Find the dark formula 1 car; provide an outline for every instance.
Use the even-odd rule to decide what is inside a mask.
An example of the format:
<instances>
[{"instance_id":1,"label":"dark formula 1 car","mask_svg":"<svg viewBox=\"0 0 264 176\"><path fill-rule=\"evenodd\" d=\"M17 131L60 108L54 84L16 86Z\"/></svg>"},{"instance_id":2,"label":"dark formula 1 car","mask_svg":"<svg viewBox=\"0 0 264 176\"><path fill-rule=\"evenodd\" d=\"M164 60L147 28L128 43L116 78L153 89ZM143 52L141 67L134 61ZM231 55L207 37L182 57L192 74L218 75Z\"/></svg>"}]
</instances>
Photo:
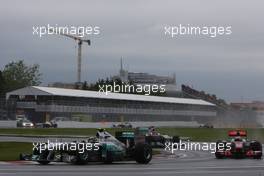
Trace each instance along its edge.
<instances>
[{"instance_id":1,"label":"dark formula 1 car","mask_svg":"<svg viewBox=\"0 0 264 176\"><path fill-rule=\"evenodd\" d=\"M125 137L128 133L129 135L142 143L146 143L150 145L151 147L155 148L164 147L165 145L165 143L179 143L180 139L180 137L178 136L174 136L172 137L167 135L163 135L157 132L155 128L152 126L150 127L138 127L133 131L120 131L116 132L116 138L121 141L124 142L123 135L125 135Z\"/></svg>"},{"instance_id":2,"label":"dark formula 1 car","mask_svg":"<svg viewBox=\"0 0 264 176\"><path fill-rule=\"evenodd\" d=\"M113 126L111 127L116 128L133 128L132 124L128 122L123 123L113 124Z\"/></svg>"},{"instance_id":3,"label":"dark formula 1 car","mask_svg":"<svg viewBox=\"0 0 264 176\"><path fill-rule=\"evenodd\" d=\"M56 150L54 147L55 144L46 144L46 146L39 146L34 150L32 155L20 155L21 159L35 161L41 164L47 164L51 162L66 162L74 164L85 164L91 162L98 162L111 163L117 161L135 161L141 164L147 164L151 161L152 157L152 149L149 145L145 143L141 143L132 138L124 136L124 140L127 140L127 145L121 142L104 130L98 130L96 137L89 138L88 141L77 142L67 143L67 145L60 143L56 146ZM48 145L53 145L54 150L50 150ZM77 146L82 146L81 149L75 147Z\"/></svg>"},{"instance_id":4,"label":"dark formula 1 car","mask_svg":"<svg viewBox=\"0 0 264 176\"><path fill-rule=\"evenodd\" d=\"M247 132L244 130L232 130L228 132L228 134L231 139L228 141L217 141L216 146L217 144L217 148L215 154L216 158L220 159L223 158L248 158L261 159L262 155L262 145L260 142L253 140L247 140Z\"/></svg>"},{"instance_id":5,"label":"dark formula 1 car","mask_svg":"<svg viewBox=\"0 0 264 176\"><path fill-rule=\"evenodd\" d=\"M54 121L48 121L44 123L36 123L35 127L38 128L57 128L58 126L56 122Z\"/></svg>"}]
</instances>

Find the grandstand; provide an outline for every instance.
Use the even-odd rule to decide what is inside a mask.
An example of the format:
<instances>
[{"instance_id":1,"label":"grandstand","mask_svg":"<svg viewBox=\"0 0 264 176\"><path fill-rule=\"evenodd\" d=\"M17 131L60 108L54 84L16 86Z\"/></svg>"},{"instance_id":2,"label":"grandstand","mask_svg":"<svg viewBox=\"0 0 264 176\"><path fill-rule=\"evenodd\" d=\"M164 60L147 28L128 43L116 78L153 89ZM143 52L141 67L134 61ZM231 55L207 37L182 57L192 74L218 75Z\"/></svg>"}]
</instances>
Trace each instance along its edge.
<instances>
[{"instance_id":1,"label":"grandstand","mask_svg":"<svg viewBox=\"0 0 264 176\"><path fill-rule=\"evenodd\" d=\"M228 106L224 100L222 99L217 98L216 95L213 95L207 94L203 91L199 91L190 87L186 85L182 85L182 92L184 95L184 97L192 98L196 98L204 100L208 102L210 102L218 106L219 107L226 109L228 108Z\"/></svg>"},{"instance_id":2,"label":"grandstand","mask_svg":"<svg viewBox=\"0 0 264 176\"><path fill-rule=\"evenodd\" d=\"M23 112L28 118L34 122L41 122L52 119L56 117L66 117L70 119L77 115L88 118L85 119L93 122L104 121L182 121L189 121L194 120L200 122L207 122L214 119L216 116L216 106L213 104L200 99L182 98L162 97L130 94L110 93L106 94L102 92L57 88L47 87L32 86L13 91L6 94L6 99L15 101L16 109L11 118L15 118L17 113Z\"/></svg>"}]
</instances>

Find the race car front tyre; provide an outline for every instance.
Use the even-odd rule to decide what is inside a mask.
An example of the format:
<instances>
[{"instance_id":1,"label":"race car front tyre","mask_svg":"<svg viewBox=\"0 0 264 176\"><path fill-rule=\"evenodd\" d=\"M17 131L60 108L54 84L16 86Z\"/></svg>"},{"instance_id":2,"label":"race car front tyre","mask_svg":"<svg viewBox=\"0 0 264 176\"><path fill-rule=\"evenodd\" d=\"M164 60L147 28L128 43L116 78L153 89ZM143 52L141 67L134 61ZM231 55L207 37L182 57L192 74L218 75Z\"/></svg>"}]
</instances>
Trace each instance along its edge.
<instances>
[{"instance_id":1,"label":"race car front tyre","mask_svg":"<svg viewBox=\"0 0 264 176\"><path fill-rule=\"evenodd\" d=\"M218 159L223 159L225 157L218 152L215 152L215 157Z\"/></svg>"},{"instance_id":2,"label":"race car front tyre","mask_svg":"<svg viewBox=\"0 0 264 176\"><path fill-rule=\"evenodd\" d=\"M37 162L42 165L46 165L50 163L50 161L51 160L47 159L51 157L51 155L50 151L46 149L47 150L45 150L39 154L39 160Z\"/></svg>"},{"instance_id":3,"label":"race car front tyre","mask_svg":"<svg viewBox=\"0 0 264 176\"><path fill-rule=\"evenodd\" d=\"M88 163L88 153L86 152L80 153L77 151L75 157L74 155L74 159L70 162L73 164L78 165L84 165Z\"/></svg>"},{"instance_id":4,"label":"race car front tyre","mask_svg":"<svg viewBox=\"0 0 264 176\"><path fill-rule=\"evenodd\" d=\"M112 153L111 151L107 151L106 156L106 158L104 162L106 164L111 164L113 162L113 158Z\"/></svg>"},{"instance_id":5,"label":"race car front tyre","mask_svg":"<svg viewBox=\"0 0 264 176\"><path fill-rule=\"evenodd\" d=\"M135 146L135 159L137 163L142 164L147 164L151 161L152 157L152 149L150 145L142 143L140 143Z\"/></svg>"},{"instance_id":6,"label":"race car front tyre","mask_svg":"<svg viewBox=\"0 0 264 176\"><path fill-rule=\"evenodd\" d=\"M226 148L222 149L224 148L220 148L219 144L226 146L226 141L218 140L216 143L216 148L215 157L218 159L223 159L225 157L221 152L220 154L221 151L220 150L224 151L225 149Z\"/></svg>"}]
</instances>

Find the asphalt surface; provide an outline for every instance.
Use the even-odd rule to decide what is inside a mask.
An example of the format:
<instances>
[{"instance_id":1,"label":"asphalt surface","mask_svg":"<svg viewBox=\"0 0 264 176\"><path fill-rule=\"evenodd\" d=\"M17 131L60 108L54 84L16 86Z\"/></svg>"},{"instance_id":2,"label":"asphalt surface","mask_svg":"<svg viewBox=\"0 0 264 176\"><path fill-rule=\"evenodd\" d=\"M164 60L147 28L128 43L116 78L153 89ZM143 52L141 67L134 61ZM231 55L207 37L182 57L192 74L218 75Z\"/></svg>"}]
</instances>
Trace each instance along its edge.
<instances>
[{"instance_id":1,"label":"asphalt surface","mask_svg":"<svg viewBox=\"0 0 264 176\"><path fill-rule=\"evenodd\" d=\"M58 128L107 128L111 127L115 124L119 124L121 123L115 122L87 122L67 121L57 121ZM131 123L133 127L144 126L162 126L167 127L171 126L176 127L174 126L185 127L198 127L201 125L194 121L163 121L147 122L143 122L139 121L141 122L129 122ZM15 120L5 121L1 121L0 119L0 128L16 128L16 126L17 122Z\"/></svg>"},{"instance_id":2,"label":"asphalt surface","mask_svg":"<svg viewBox=\"0 0 264 176\"><path fill-rule=\"evenodd\" d=\"M154 157L150 164L146 165L141 165L134 162L124 162L107 165L99 163L90 163L87 165L79 166L63 163L52 163L46 166L40 165L34 162L26 161L4 162L0 162L0 176L36 176L34 175L43 176L57 176L61 175L66 176L78 175L101 176L117 176L122 175L129 176L152 175L160 175L164 176L169 175L174 175L195 176L193 175L209 176L213 175L218 176L228 175L233 176L264 176L264 160L244 159L220 159L222 160L215 159L214 154L202 151L176 151L175 154L170 154L163 152L161 154ZM47 138L0 136L0 141L41 142L39 141L47 140ZM52 142L56 139L59 141L72 141L72 138L49 138Z\"/></svg>"},{"instance_id":3,"label":"asphalt surface","mask_svg":"<svg viewBox=\"0 0 264 176\"><path fill-rule=\"evenodd\" d=\"M87 165L79 166L63 163L54 163L45 166L37 164L33 162L0 162L0 175L7 176L36 176L34 175L43 176L57 176L61 175L66 176L78 175L101 176L129 176L152 175L160 175L164 176L169 175L179 175L190 176L199 175L204 176L208 175L221 176L225 175L236 176L264 176L264 160L242 159L226 159L218 160L214 158L214 155L209 152L195 151L189 151L187 152L177 152L177 154L171 155L163 154L154 157L150 164L144 165L137 164L134 162L128 162L116 163L109 165L98 163L90 163Z\"/></svg>"}]
</instances>

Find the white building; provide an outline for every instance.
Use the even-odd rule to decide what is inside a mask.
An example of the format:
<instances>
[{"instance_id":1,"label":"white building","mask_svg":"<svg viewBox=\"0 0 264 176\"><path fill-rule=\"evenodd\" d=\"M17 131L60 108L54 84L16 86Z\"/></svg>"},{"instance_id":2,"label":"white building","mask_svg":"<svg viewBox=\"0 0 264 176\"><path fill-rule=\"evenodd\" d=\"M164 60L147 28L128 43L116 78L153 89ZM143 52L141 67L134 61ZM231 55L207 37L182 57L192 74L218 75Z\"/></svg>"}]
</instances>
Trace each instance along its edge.
<instances>
[{"instance_id":1,"label":"white building","mask_svg":"<svg viewBox=\"0 0 264 176\"><path fill-rule=\"evenodd\" d=\"M149 85L165 85L166 87L166 92L172 92L177 91L176 86L176 76L174 73L172 77L168 76L161 76L153 74L146 73L140 72L130 72L124 69L123 66L123 61L121 57L120 66L119 75L113 77L113 79L119 79L123 82L127 82L126 83L130 82L134 84L135 85L142 85L140 86Z\"/></svg>"},{"instance_id":2,"label":"white building","mask_svg":"<svg viewBox=\"0 0 264 176\"><path fill-rule=\"evenodd\" d=\"M212 120L216 115L216 108L214 104L198 99L162 97L130 94L110 93L106 94L102 92L71 89L31 86L33 87L27 87L7 93L6 98L7 100L12 99L15 101L17 111L24 111L28 118L35 122L54 118L56 116L72 116L72 114L84 114L90 117L90 121L189 121L193 120L200 121L205 121Z\"/></svg>"}]
</instances>

